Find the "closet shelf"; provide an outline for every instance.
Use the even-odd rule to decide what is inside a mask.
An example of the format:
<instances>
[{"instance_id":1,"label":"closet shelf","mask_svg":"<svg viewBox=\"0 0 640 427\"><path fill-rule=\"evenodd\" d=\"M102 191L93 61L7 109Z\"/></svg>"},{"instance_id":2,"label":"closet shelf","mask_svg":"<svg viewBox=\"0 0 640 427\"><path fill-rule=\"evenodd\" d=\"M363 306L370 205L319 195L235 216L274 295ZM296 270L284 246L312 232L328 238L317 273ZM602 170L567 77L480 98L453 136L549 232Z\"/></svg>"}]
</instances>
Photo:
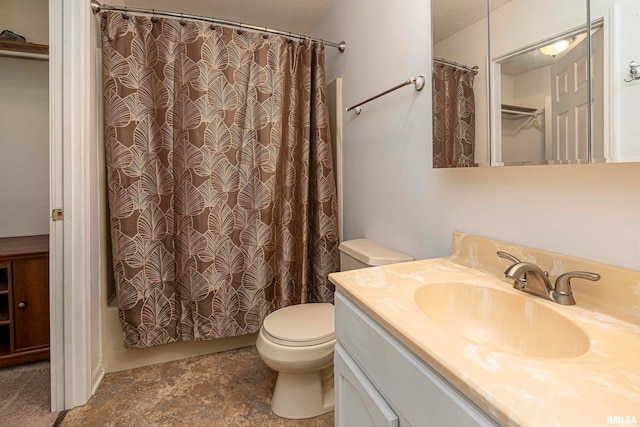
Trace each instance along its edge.
<instances>
[{"instance_id":1,"label":"closet shelf","mask_svg":"<svg viewBox=\"0 0 640 427\"><path fill-rule=\"evenodd\" d=\"M501 111L503 115L503 118L515 120L527 117L536 117L539 113L536 108L525 107L505 104L501 104Z\"/></svg>"},{"instance_id":2,"label":"closet shelf","mask_svg":"<svg viewBox=\"0 0 640 427\"><path fill-rule=\"evenodd\" d=\"M20 42L10 41L0 41L0 57L7 57L27 59L47 61L49 57L49 46L40 44Z\"/></svg>"}]
</instances>

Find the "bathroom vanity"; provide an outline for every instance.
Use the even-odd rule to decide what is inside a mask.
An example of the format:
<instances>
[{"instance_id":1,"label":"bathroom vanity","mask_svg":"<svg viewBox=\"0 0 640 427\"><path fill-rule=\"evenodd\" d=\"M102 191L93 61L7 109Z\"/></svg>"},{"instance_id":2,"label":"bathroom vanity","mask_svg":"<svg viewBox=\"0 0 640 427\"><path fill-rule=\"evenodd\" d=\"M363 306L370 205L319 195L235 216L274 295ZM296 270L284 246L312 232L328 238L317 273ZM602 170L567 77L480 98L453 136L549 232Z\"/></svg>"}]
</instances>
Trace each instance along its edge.
<instances>
[{"instance_id":1,"label":"bathroom vanity","mask_svg":"<svg viewBox=\"0 0 640 427\"><path fill-rule=\"evenodd\" d=\"M620 420L640 420L640 272L473 236L455 233L451 257L337 273L330 276L336 287L336 338L335 365L337 426L371 425L382 426L604 425ZM533 263L548 271L551 281L568 271L592 271L601 274L600 281L572 280L576 305L565 306L513 289L514 282L504 278L504 271L511 263L495 255L497 251L509 252L521 260Z\"/></svg>"},{"instance_id":2,"label":"bathroom vanity","mask_svg":"<svg viewBox=\"0 0 640 427\"><path fill-rule=\"evenodd\" d=\"M435 426L454 425L460 427L498 425L492 419L443 379L427 364L417 357L367 314L360 309L339 291L336 295L336 334L338 342L335 348L334 373L336 381L336 426L368 425L383 426L411 425L416 426L431 425Z\"/></svg>"}]
</instances>

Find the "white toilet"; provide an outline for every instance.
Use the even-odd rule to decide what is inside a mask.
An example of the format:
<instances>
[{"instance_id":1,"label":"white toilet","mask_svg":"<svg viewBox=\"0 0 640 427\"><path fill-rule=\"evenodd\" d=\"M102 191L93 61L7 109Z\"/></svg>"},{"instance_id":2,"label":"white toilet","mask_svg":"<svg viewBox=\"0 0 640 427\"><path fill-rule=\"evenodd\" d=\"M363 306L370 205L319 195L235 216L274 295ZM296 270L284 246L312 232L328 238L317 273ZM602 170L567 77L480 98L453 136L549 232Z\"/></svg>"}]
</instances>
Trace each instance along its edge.
<instances>
[{"instance_id":1,"label":"white toilet","mask_svg":"<svg viewBox=\"0 0 640 427\"><path fill-rule=\"evenodd\" d=\"M283 308L272 313L266 317L260 330L256 344L258 352L266 364L272 369L278 371L278 375L272 399L271 406L274 413L282 418L297 419L310 418L333 410L334 404L333 377L333 350L335 342L334 308L332 304L303 304ZM405 262L413 260L410 256L365 239L358 239L340 243L341 271Z\"/></svg>"}]
</instances>

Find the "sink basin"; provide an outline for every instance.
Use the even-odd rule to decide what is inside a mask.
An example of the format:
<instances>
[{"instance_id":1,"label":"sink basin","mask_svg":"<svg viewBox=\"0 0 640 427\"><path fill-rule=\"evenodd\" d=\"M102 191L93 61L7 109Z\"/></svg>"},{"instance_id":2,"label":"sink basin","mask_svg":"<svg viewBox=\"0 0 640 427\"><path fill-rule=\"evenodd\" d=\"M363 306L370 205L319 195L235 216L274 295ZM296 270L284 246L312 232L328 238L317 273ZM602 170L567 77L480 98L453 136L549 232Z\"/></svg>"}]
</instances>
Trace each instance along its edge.
<instances>
[{"instance_id":1,"label":"sink basin","mask_svg":"<svg viewBox=\"0 0 640 427\"><path fill-rule=\"evenodd\" d=\"M532 357L549 358L570 358L582 355L589 349L589 339L585 332L572 321L526 294L521 295L493 288L458 282L448 282L426 285L418 288L414 295L415 302L422 312L443 329L462 338L503 352Z\"/></svg>"}]
</instances>

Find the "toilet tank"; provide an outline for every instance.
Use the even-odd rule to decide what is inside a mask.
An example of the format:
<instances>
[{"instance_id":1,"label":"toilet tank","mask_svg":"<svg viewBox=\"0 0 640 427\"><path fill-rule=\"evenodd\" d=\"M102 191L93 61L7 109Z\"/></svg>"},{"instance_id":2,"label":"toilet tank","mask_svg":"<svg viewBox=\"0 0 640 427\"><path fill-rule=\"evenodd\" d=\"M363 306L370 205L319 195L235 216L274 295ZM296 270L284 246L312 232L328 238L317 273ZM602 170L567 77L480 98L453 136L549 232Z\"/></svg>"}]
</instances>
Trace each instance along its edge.
<instances>
[{"instance_id":1,"label":"toilet tank","mask_svg":"<svg viewBox=\"0 0 640 427\"><path fill-rule=\"evenodd\" d=\"M340 253L341 271L345 271L370 267L406 262L414 260L411 256L394 250L381 245L375 242L365 239L357 239L342 242L339 247Z\"/></svg>"}]
</instances>

